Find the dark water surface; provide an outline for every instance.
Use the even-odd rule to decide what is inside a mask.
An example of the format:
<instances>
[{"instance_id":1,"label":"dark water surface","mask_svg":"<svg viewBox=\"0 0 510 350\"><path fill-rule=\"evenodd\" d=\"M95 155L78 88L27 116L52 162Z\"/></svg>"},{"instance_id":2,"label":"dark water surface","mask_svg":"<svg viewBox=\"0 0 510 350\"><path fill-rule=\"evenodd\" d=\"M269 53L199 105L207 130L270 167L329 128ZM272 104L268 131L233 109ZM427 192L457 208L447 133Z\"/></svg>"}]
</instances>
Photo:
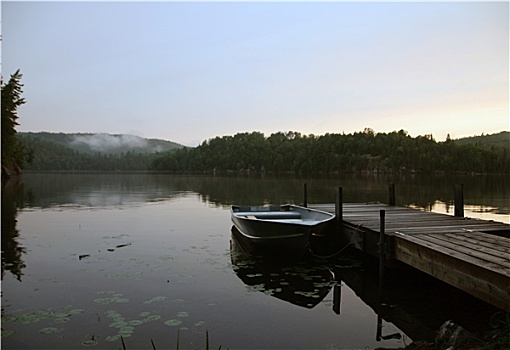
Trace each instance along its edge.
<instances>
[{"instance_id":1,"label":"dark water surface","mask_svg":"<svg viewBox=\"0 0 510 350\"><path fill-rule=\"evenodd\" d=\"M387 182L395 182L398 205L407 205L452 214L453 185L464 183L465 216L509 222L509 180L505 177L438 177L410 176L402 178L356 176L313 178L258 176L183 176L156 174L26 174L21 183L9 183L2 188L2 347L6 349L121 349L121 334L128 349L150 349L152 339L157 349L176 349L206 349L206 331L210 348L303 349L358 349L399 346L430 337L445 320L455 319L469 327L484 327L494 311L490 307L418 273L402 272L390 279L384 303L380 302L376 272L346 254L334 260L313 259L299 262L273 261L244 254L233 230L228 209L231 204L301 203L303 183L307 182L309 203L332 203L337 186L342 186L345 202L387 201Z\"/></svg>"}]
</instances>

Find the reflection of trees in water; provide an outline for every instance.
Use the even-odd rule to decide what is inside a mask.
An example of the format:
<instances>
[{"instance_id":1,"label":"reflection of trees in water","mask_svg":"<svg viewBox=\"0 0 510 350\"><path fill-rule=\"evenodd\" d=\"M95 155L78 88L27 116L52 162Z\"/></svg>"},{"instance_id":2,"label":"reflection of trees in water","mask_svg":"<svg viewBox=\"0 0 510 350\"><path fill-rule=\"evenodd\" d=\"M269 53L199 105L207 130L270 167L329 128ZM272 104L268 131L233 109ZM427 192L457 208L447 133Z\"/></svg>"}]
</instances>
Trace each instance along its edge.
<instances>
[{"instance_id":1,"label":"reflection of trees in water","mask_svg":"<svg viewBox=\"0 0 510 350\"><path fill-rule=\"evenodd\" d=\"M231 204L249 205L294 203L298 204L303 202L303 183L307 183L309 203L334 203L337 188L342 186L344 202L360 203L370 201L379 201L388 204L388 183L395 183L396 205L410 205L426 209L438 202L453 204L455 184L464 184L464 201L467 206L471 204L503 208L508 207L510 180L507 176L466 176L410 174L349 174L316 176L312 178L290 174L207 174L199 175L164 173L80 173L62 174L48 173L46 174L25 174L26 186L34 194L33 199L27 198L26 206L47 207L72 203L93 206L111 203L116 197L121 204L172 199L187 193L196 193L200 195L201 200L209 204L226 207Z\"/></svg>"},{"instance_id":2,"label":"reflection of trees in water","mask_svg":"<svg viewBox=\"0 0 510 350\"><path fill-rule=\"evenodd\" d=\"M336 188L342 187L344 202L362 203L368 201L379 201L388 204L388 183L395 183L397 205L410 205L430 209L437 201L452 204L454 200L454 185L459 184L464 184L464 201L466 205L472 204L502 208L507 208L510 186L510 180L505 176L479 176L413 175L367 175L351 174L310 178L300 177L293 175L283 176L253 174L251 175L213 176L171 176L159 179L162 183L171 183L177 187L184 186L190 190L199 193L204 201L218 205L243 204L262 204L301 203L303 199L303 183L307 183L309 203L335 203Z\"/></svg>"},{"instance_id":3,"label":"reflection of trees in water","mask_svg":"<svg viewBox=\"0 0 510 350\"><path fill-rule=\"evenodd\" d=\"M23 208L23 186L19 179L14 178L6 181L2 181L1 206L1 245L2 249L1 266L1 275L2 280L6 271L10 271L20 281L23 274L22 269L27 267L22 259L23 254L26 254L26 248L21 246L18 241L19 232L16 226L17 222L16 218L18 208Z\"/></svg>"}]
</instances>

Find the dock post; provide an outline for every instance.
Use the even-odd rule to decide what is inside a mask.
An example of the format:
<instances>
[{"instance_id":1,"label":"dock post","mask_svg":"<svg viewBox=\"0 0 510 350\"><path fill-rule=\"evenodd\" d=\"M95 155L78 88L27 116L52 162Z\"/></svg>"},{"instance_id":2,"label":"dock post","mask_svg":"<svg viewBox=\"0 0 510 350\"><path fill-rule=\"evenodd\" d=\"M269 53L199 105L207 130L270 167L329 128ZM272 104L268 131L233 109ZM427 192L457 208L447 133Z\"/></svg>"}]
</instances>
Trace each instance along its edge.
<instances>
[{"instance_id":1,"label":"dock post","mask_svg":"<svg viewBox=\"0 0 510 350\"><path fill-rule=\"evenodd\" d=\"M384 274L385 256L386 252L385 235L385 210L380 210L380 224L379 247L379 287L382 288L384 281Z\"/></svg>"},{"instance_id":2,"label":"dock post","mask_svg":"<svg viewBox=\"0 0 510 350\"><path fill-rule=\"evenodd\" d=\"M378 313L377 318L377 326L376 337L376 341L378 341L378 342L382 340L382 319L380 315Z\"/></svg>"},{"instance_id":3,"label":"dock post","mask_svg":"<svg viewBox=\"0 0 510 350\"><path fill-rule=\"evenodd\" d=\"M454 190L454 216L457 217L464 217L464 201L463 188L463 184L456 184Z\"/></svg>"},{"instance_id":4,"label":"dock post","mask_svg":"<svg viewBox=\"0 0 510 350\"><path fill-rule=\"evenodd\" d=\"M388 188L389 196L389 200L388 204L391 206L395 206L396 205L395 190L395 184L393 183L389 183Z\"/></svg>"},{"instance_id":5,"label":"dock post","mask_svg":"<svg viewBox=\"0 0 510 350\"><path fill-rule=\"evenodd\" d=\"M334 285L334 292L333 305L333 309L334 313L338 315L340 314L341 296L341 281Z\"/></svg>"},{"instance_id":6,"label":"dock post","mask_svg":"<svg viewBox=\"0 0 510 350\"><path fill-rule=\"evenodd\" d=\"M336 192L335 205L335 213L337 225L337 228L340 228L343 220L343 194L342 187L338 187Z\"/></svg>"},{"instance_id":7,"label":"dock post","mask_svg":"<svg viewBox=\"0 0 510 350\"><path fill-rule=\"evenodd\" d=\"M304 196L303 203L303 207L307 207L307 183L305 182L303 186Z\"/></svg>"}]
</instances>

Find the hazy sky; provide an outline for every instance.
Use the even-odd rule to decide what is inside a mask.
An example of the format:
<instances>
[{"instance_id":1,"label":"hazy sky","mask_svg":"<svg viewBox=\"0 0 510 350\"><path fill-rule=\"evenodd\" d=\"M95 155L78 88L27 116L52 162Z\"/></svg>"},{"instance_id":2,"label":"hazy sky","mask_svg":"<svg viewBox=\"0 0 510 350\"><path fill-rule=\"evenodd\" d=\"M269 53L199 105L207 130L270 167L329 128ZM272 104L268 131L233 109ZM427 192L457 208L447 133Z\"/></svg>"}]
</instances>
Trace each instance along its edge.
<instances>
[{"instance_id":1,"label":"hazy sky","mask_svg":"<svg viewBox=\"0 0 510 350\"><path fill-rule=\"evenodd\" d=\"M431 134L440 142L449 134L454 138L509 130L509 2L397 3L328 2L324 3L170 2L2 2L2 74L5 81L18 67L23 74L25 104L19 110L19 131L128 133L149 138L160 138L193 146L209 138L242 132L261 131L268 136L273 132L293 130L303 134L350 133L369 127L378 132L406 130L413 136Z\"/></svg>"}]
</instances>

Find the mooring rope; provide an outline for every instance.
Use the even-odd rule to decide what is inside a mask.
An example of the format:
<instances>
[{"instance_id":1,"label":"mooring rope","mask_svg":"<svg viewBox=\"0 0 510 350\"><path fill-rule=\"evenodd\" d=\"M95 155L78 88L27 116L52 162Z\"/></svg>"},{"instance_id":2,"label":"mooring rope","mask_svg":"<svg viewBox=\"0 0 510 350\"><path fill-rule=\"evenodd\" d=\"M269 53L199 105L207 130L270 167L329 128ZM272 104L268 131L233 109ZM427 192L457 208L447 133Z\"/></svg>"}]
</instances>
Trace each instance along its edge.
<instances>
[{"instance_id":1,"label":"mooring rope","mask_svg":"<svg viewBox=\"0 0 510 350\"><path fill-rule=\"evenodd\" d=\"M352 241L345 246L341 249L333 254L325 256L318 255L314 253L310 247L308 247L310 254L314 257L324 259L328 259L334 257L342 252L350 245L355 243Z\"/></svg>"}]
</instances>

